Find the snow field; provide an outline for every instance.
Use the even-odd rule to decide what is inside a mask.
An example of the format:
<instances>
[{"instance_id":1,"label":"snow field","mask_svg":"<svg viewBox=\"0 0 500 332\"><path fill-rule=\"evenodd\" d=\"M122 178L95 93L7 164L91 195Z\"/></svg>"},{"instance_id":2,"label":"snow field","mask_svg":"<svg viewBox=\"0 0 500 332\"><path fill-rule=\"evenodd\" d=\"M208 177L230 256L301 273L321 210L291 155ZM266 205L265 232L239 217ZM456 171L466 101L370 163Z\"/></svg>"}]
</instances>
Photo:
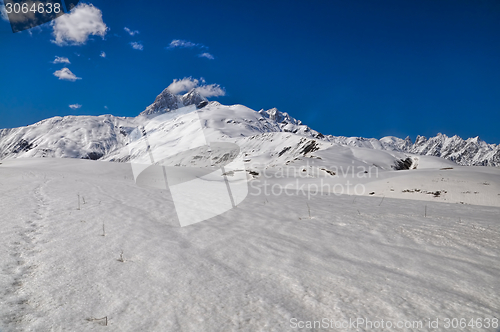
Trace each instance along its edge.
<instances>
[{"instance_id":1,"label":"snow field","mask_svg":"<svg viewBox=\"0 0 500 332\"><path fill-rule=\"evenodd\" d=\"M0 313L2 331L101 331L290 331L290 319L302 321L333 319L340 321L359 318L399 321L457 318L497 318L500 311L500 263L500 228L498 207L443 203L386 197L317 195L308 200L304 195L256 196L251 194L238 207L207 221L181 228L168 192L164 190L140 188L133 183L130 165L76 160L6 160L0 167L0 177L2 220L0 268L0 285L3 292ZM408 176L400 176L396 182L411 187ZM441 326L437 329L426 329L417 331L450 331ZM98 319L108 318L107 327ZM285 183L286 179L268 179ZM497 331L483 328L476 331Z\"/></svg>"}]
</instances>

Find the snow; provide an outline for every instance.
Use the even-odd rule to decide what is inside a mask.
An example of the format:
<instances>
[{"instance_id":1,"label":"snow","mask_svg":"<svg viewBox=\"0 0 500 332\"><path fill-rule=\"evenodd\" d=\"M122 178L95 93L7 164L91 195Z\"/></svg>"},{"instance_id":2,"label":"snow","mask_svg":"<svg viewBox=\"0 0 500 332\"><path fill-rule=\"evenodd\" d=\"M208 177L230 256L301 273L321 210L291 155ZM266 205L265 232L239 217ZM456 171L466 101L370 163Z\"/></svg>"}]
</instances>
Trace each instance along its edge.
<instances>
[{"instance_id":1,"label":"snow","mask_svg":"<svg viewBox=\"0 0 500 332\"><path fill-rule=\"evenodd\" d=\"M184 127L180 118L186 116L186 110L193 111L199 103L208 101L194 90L182 96L173 94L166 89L141 114L133 118L115 117L111 115L95 116L72 116L51 118L27 127L0 130L0 159L27 157L43 157L76 158L108 160L121 162L130 160L128 144L131 132L140 127L149 127L150 131L172 129L172 125L180 126L177 131L191 130ZM321 149L336 145L394 152L407 156L415 155L436 156L464 165L500 166L500 145L488 144L476 137L464 140L457 136L451 137L441 134L431 138L418 137L414 144L409 138L404 140L389 136L381 139L324 135L310 128L288 114L275 109L255 111L242 105L222 105L217 102L211 102L196 112L202 121L203 133L210 139L216 141L228 141L239 145L246 154L250 150L245 146L252 137L269 141L270 136L286 133L296 142L303 138L316 140ZM162 136L168 136L170 143L179 138L165 132ZM158 123L158 114L160 118L169 117L167 123ZM137 151L133 157L138 157L141 153ZM286 152L282 159L290 157ZM271 165L277 160L270 160Z\"/></svg>"},{"instance_id":2,"label":"snow","mask_svg":"<svg viewBox=\"0 0 500 332\"><path fill-rule=\"evenodd\" d=\"M294 330L291 322L332 320L343 323L358 319L398 322L421 321L423 327L403 329L409 331L450 331L443 325L446 318L493 319L500 313L499 279L500 229L500 169L494 167L460 166L455 163L496 165L500 146L486 144L478 138L465 140L440 134L433 138L418 137L415 143L395 137L374 138L324 136L277 109L255 111L242 105L225 106L213 101L197 111L197 104L206 100L193 91L179 97L166 90L140 115L134 118L80 116L56 117L26 127L0 130L0 184L3 228L0 234L0 331L62 331L283 331ZM334 328L339 331L372 331L363 325L357 328ZM429 320L441 319L437 328L427 326ZM499 329L470 328L495 332Z\"/></svg>"},{"instance_id":3,"label":"snow","mask_svg":"<svg viewBox=\"0 0 500 332\"><path fill-rule=\"evenodd\" d=\"M76 116L56 117L44 120L30 126L12 129L0 130L0 154L3 158L36 157L79 158L88 158L88 153L97 152L102 156L125 144L127 134L138 125L135 118L121 118L108 115L100 116ZM19 145L23 141L27 142L26 146Z\"/></svg>"},{"instance_id":4,"label":"snow","mask_svg":"<svg viewBox=\"0 0 500 332\"><path fill-rule=\"evenodd\" d=\"M388 331L450 331L443 326L444 318L497 318L500 311L500 274L499 170L494 168L451 166L437 158L418 160L423 169L396 171L389 168L394 156L383 150L381 158L358 148L334 146L311 154L322 159L303 156L288 165L294 171L311 164L303 178L292 172L286 177L264 176L264 171L273 174L282 166L261 166L260 175L250 182L250 193L240 205L214 218L185 227L180 227L169 190L136 186L130 164L71 159L27 158L2 161L0 172L2 224L0 255L0 331L290 331L290 320L316 321L326 318L341 322L359 318L390 321L424 321L422 329L384 329ZM379 173L377 178L349 178L377 194L357 196L324 193L307 196L299 192L290 195L264 195L264 184L284 186L297 180L306 184L319 181L313 168L368 165L379 159ZM418 188L422 190L447 190L443 197L401 191ZM428 328L425 323L440 318L440 328ZM357 329L332 328L337 331L372 331L361 326ZM341 176L324 178L332 183L347 181ZM460 194L463 188L480 194ZM499 328L480 328L470 330L495 331ZM466 197L475 197L461 204Z\"/></svg>"}]
</instances>

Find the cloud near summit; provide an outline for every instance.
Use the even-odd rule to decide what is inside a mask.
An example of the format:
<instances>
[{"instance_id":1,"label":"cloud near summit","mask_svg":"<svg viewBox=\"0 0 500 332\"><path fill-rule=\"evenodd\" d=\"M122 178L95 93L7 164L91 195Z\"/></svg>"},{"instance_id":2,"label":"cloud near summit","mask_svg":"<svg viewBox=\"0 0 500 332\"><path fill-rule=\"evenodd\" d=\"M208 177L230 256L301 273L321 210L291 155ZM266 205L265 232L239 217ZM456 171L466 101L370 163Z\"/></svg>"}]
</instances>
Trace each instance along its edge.
<instances>
[{"instance_id":1,"label":"cloud near summit","mask_svg":"<svg viewBox=\"0 0 500 332\"><path fill-rule=\"evenodd\" d=\"M175 79L167 88L170 92L174 94L178 94L189 91L193 89L198 92L201 96L206 97L217 97L225 95L225 90L217 84L205 84L205 80L202 78L199 80L191 77L187 77L182 79Z\"/></svg>"}]
</instances>

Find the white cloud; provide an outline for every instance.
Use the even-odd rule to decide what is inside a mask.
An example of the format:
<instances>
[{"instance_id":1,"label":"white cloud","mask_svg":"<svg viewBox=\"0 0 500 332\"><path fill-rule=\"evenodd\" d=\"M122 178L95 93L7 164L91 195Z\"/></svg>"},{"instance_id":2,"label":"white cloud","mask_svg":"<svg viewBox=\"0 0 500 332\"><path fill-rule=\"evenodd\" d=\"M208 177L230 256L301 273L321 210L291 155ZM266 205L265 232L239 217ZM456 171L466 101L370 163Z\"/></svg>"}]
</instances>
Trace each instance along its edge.
<instances>
[{"instance_id":1,"label":"white cloud","mask_svg":"<svg viewBox=\"0 0 500 332\"><path fill-rule=\"evenodd\" d=\"M91 4L80 3L69 13L61 16L53 21L52 20L53 31L54 43L60 46L67 45L81 45L86 43L90 35L97 35L104 38L108 28L102 19L102 11Z\"/></svg>"},{"instance_id":2,"label":"white cloud","mask_svg":"<svg viewBox=\"0 0 500 332\"><path fill-rule=\"evenodd\" d=\"M186 48L201 47L205 47L201 44L197 44L189 41L183 40L174 39L169 45L167 48L167 49L180 48Z\"/></svg>"},{"instance_id":3,"label":"white cloud","mask_svg":"<svg viewBox=\"0 0 500 332\"><path fill-rule=\"evenodd\" d=\"M83 106L79 104L72 104L68 106L70 107L70 108L74 110L77 109L81 108Z\"/></svg>"},{"instance_id":4,"label":"white cloud","mask_svg":"<svg viewBox=\"0 0 500 332\"><path fill-rule=\"evenodd\" d=\"M107 111L108 107L108 106L104 106L104 107Z\"/></svg>"},{"instance_id":5,"label":"white cloud","mask_svg":"<svg viewBox=\"0 0 500 332\"><path fill-rule=\"evenodd\" d=\"M57 71L52 74L60 79L58 80L65 80L74 82L74 81L82 79L73 74L68 68L64 68L62 69Z\"/></svg>"},{"instance_id":6,"label":"white cloud","mask_svg":"<svg viewBox=\"0 0 500 332\"><path fill-rule=\"evenodd\" d=\"M182 79L175 79L167 88L170 92L174 94L178 94L189 91L194 89L201 95L205 97L216 97L225 95L225 90L217 84L211 84L209 85L205 84L205 80L203 79L198 80L191 77L187 77Z\"/></svg>"},{"instance_id":7,"label":"white cloud","mask_svg":"<svg viewBox=\"0 0 500 332\"><path fill-rule=\"evenodd\" d=\"M33 36L33 32L36 31L39 33L43 31L44 30L40 27L42 26L36 26L31 28L30 27L27 31L26 29L27 32L30 36L31 37Z\"/></svg>"},{"instance_id":8,"label":"white cloud","mask_svg":"<svg viewBox=\"0 0 500 332\"><path fill-rule=\"evenodd\" d=\"M204 85L196 88L196 91L201 95L208 98L209 97L215 97L224 96L226 91L217 84L211 84L209 85Z\"/></svg>"},{"instance_id":9,"label":"white cloud","mask_svg":"<svg viewBox=\"0 0 500 332\"><path fill-rule=\"evenodd\" d=\"M55 56L55 60L52 62L53 64L64 63L71 64L68 58L64 57Z\"/></svg>"},{"instance_id":10,"label":"white cloud","mask_svg":"<svg viewBox=\"0 0 500 332\"><path fill-rule=\"evenodd\" d=\"M131 42L130 45L131 45L133 49L140 50L142 51L143 50L143 46L142 43L138 42Z\"/></svg>"},{"instance_id":11,"label":"white cloud","mask_svg":"<svg viewBox=\"0 0 500 332\"><path fill-rule=\"evenodd\" d=\"M168 50L178 48L189 48L208 49L208 47L200 43L194 43L190 41L177 39L173 39L170 43L168 47L165 48ZM207 52L203 52L197 56L199 57L206 58L211 60L215 59L213 55Z\"/></svg>"},{"instance_id":12,"label":"white cloud","mask_svg":"<svg viewBox=\"0 0 500 332\"><path fill-rule=\"evenodd\" d=\"M179 79L174 79L174 80L167 88L171 93L176 94L177 94L188 91L198 86L199 84L199 80L188 77L190 78L185 78L178 80Z\"/></svg>"},{"instance_id":13,"label":"white cloud","mask_svg":"<svg viewBox=\"0 0 500 332\"><path fill-rule=\"evenodd\" d=\"M105 58L106 56L106 54L103 50L100 55L100 57Z\"/></svg>"},{"instance_id":14,"label":"white cloud","mask_svg":"<svg viewBox=\"0 0 500 332\"><path fill-rule=\"evenodd\" d=\"M207 52L203 52L205 53L202 53L197 56L202 57L212 60L214 60L214 56L211 54Z\"/></svg>"},{"instance_id":15,"label":"white cloud","mask_svg":"<svg viewBox=\"0 0 500 332\"><path fill-rule=\"evenodd\" d=\"M133 31L127 27L124 27L124 30L131 36L133 36L140 33L138 30L135 30Z\"/></svg>"},{"instance_id":16,"label":"white cloud","mask_svg":"<svg viewBox=\"0 0 500 332\"><path fill-rule=\"evenodd\" d=\"M1 19L6 20L4 21L9 21L8 16L8 15L5 8L3 3L0 3L0 13Z\"/></svg>"}]
</instances>

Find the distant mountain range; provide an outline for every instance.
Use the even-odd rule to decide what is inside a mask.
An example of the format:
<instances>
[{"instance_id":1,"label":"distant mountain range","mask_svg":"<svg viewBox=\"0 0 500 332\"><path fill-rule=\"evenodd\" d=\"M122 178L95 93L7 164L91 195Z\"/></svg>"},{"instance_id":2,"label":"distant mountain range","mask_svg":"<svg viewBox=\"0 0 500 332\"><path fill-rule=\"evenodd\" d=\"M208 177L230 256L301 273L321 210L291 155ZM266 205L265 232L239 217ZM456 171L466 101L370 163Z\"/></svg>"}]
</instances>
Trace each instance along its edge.
<instances>
[{"instance_id":1,"label":"distant mountain range","mask_svg":"<svg viewBox=\"0 0 500 332\"><path fill-rule=\"evenodd\" d=\"M464 140L457 136L449 137L442 134L429 138L418 136L414 143L410 138L385 137L381 139L324 135L304 125L301 121L275 109L255 111L241 105L226 106L214 101L210 102L194 89L183 95L176 95L165 89L149 106L135 118L117 117L110 115L53 117L25 127L0 130L0 159L7 159L25 157L43 157L76 158L127 162L131 157L127 145L130 140L129 136L135 128L146 126L156 116L178 110L183 107L193 105L199 108L200 119L204 120L204 130L208 132L211 139L236 142L249 156L264 153L274 156L273 162L285 163L312 144L317 150L335 145L390 151L412 155L423 155L440 157L465 166L500 166L500 145L488 144L477 137ZM164 133L158 137L175 148L175 138L172 133L184 132L170 130L175 127L188 126L174 116L169 123L160 125ZM159 126L151 130L160 130Z\"/></svg>"}]
</instances>

